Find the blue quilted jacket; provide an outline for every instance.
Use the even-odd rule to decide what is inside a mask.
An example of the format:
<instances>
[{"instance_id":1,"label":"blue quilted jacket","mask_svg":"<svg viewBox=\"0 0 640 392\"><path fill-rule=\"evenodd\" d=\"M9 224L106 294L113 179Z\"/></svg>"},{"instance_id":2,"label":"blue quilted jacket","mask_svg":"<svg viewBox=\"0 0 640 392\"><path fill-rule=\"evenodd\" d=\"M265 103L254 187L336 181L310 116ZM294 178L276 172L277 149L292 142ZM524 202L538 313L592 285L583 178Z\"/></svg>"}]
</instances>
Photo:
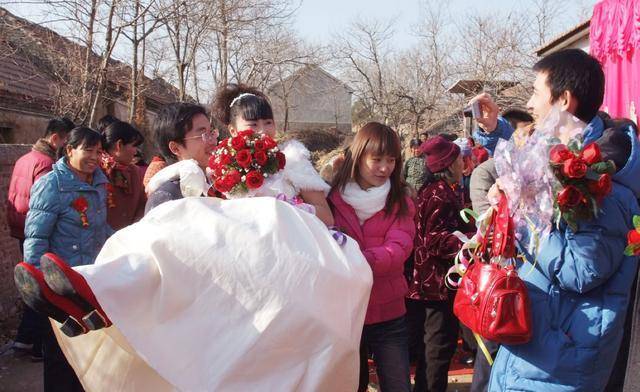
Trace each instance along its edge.
<instances>
[{"instance_id":1,"label":"blue quilted jacket","mask_svg":"<svg viewBox=\"0 0 640 392\"><path fill-rule=\"evenodd\" d=\"M533 268L531 263L524 263L519 268L519 274L529 289L533 326L533 339L525 345L502 346L494 363L489 387L489 391L601 391L606 384L614 364L622 336L629 294L638 265L637 257L624 256L627 232L633 228L632 217L640 212L637 199L640 194L640 152L638 140L630 127L627 131L632 141L632 151L626 165L615 175L612 193L604 200L599 216L590 222L580 222L576 233L565 226L553 231L543 244ZM585 140L590 143L601 137L604 126L599 118L595 118L585 131Z\"/></svg>"},{"instance_id":2,"label":"blue quilted jacket","mask_svg":"<svg viewBox=\"0 0 640 392\"><path fill-rule=\"evenodd\" d=\"M99 168L93 173L93 185L82 181L72 172L66 162L66 158L62 158L53 165L53 170L38 180L31 189L31 197L25 227L24 257L26 262L38 266L40 257L47 252L52 252L60 256L72 266L92 264L112 230L108 225L106 219L106 188L107 178ZM83 228L80 213L71 206L74 200L82 196L88 201L87 215L89 226Z\"/></svg>"}]
</instances>

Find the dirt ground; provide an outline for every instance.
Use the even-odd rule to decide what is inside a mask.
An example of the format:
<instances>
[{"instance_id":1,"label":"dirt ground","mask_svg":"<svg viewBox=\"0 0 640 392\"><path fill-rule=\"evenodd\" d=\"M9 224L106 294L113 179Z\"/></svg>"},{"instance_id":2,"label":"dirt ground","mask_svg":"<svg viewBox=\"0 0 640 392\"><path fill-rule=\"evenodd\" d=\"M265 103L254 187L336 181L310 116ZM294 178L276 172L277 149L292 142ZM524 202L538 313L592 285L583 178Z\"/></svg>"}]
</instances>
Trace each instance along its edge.
<instances>
[{"instance_id":1,"label":"dirt ground","mask_svg":"<svg viewBox=\"0 0 640 392\"><path fill-rule=\"evenodd\" d=\"M34 392L43 390L42 362L32 362L29 355L14 352L11 348L11 344L7 343L0 350L0 391L5 392ZM449 376L448 392L465 392L469 391L472 375ZM370 388L371 392L377 391L377 388Z\"/></svg>"}]
</instances>

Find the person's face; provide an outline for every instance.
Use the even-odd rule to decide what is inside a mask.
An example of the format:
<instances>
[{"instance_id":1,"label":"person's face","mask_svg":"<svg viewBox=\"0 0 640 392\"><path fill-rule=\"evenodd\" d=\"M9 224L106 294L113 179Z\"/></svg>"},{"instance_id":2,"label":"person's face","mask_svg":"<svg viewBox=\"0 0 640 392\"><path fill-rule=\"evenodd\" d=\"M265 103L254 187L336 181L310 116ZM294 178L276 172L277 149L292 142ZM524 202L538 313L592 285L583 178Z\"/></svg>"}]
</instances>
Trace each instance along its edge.
<instances>
[{"instance_id":1,"label":"person's face","mask_svg":"<svg viewBox=\"0 0 640 392\"><path fill-rule=\"evenodd\" d=\"M240 131L250 129L256 132L275 138L276 132L275 122L273 119L269 119L247 120L243 118L239 118L235 120L235 125L230 127L230 131L231 135L235 136L239 130Z\"/></svg>"},{"instance_id":2,"label":"person's face","mask_svg":"<svg viewBox=\"0 0 640 392\"><path fill-rule=\"evenodd\" d=\"M533 84L533 93L527 104L527 108L534 118L535 123L540 123L548 114L551 110L553 105L551 90L547 82L547 76L546 72L537 72L535 80Z\"/></svg>"},{"instance_id":3,"label":"person's face","mask_svg":"<svg viewBox=\"0 0 640 392\"><path fill-rule=\"evenodd\" d=\"M137 147L134 142L128 144L124 144L120 139L116 145L115 149L111 154L115 159L118 163L126 165L132 164L134 162L134 158L137 151Z\"/></svg>"},{"instance_id":4,"label":"person's face","mask_svg":"<svg viewBox=\"0 0 640 392\"><path fill-rule=\"evenodd\" d=\"M361 188L366 189L383 185L391 175L393 173L396 163L396 158L388 155L381 155L367 154L360 159L359 166L359 178L356 179Z\"/></svg>"},{"instance_id":5,"label":"person's face","mask_svg":"<svg viewBox=\"0 0 640 392\"><path fill-rule=\"evenodd\" d=\"M192 127L185 135L183 143L170 142L169 146L172 152L177 156L179 160L193 159L197 161L200 167L206 168L209 159L217 143L217 131L212 131L209 119L203 114L198 114L192 118Z\"/></svg>"},{"instance_id":6,"label":"person's face","mask_svg":"<svg viewBox=\"0 0 640 392\"><path fill-rule=\"evenodd\" d=\"M459 154L455 161L453 162L449 168L453 176L454 182L458 183L462 180L463 176L464 168L464 163L463 159L462 154Z\"/></svg>"},{"instance_id":7,"label":"person's face","mask_svg":"<svg viewBox=\"0 0 640 392\"><path fill-rule=\"evenodd\" d=\"M50 143L54 150L58 150L60 148L64 146L68 139L68 133L64 134L58 133L53 133L49 138L49 142Z\"/></svg>"},{"instance_id":8,"label":"person's face","mask_svg":"<svg viewBox=\"0 0 640 392\"><path fill-rule=\"evenodd\" d=\"M102 153L102 148L100 144L93 146L81 146L74 148L71 146L67 146L67 154L69 166L77 172L88 176L92 174L98 166L99 159Z\"/></svg>"},{"instance_id":9,"label":"person's face","mask_svg":"<svg viewBox=\"0 0 640 392\"><path fill-rule=\"evenodd\" d=\"M420 137L421 142L425 142L428 138L428 136L423 134L421 134Z\"/></svg>"},{"instance_id":10,"label":"person's face","mask_svg":"<svg viewBox=\"0 0 640 392\"><path fill-rule=\"evenodd\" d=\"M412 147L412 152L413 156L417 157L421 155L420 147Z\"/></svg>"}]
</instances>

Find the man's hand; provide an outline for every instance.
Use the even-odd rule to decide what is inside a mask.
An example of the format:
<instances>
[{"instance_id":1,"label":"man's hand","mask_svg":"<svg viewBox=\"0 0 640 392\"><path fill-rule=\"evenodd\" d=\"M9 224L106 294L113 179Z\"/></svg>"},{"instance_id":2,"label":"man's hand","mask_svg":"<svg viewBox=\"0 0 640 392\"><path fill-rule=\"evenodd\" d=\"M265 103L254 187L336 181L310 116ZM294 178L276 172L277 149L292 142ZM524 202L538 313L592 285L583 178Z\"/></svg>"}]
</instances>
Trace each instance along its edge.
<instances>
[{"instance_id":1,"label":"man's hand","mask_svg":"<svg viewBox=\"0 0 640 392\"><path fill-rule=\"evenodd\" d=\"M499 108L490 95L486 93L483 93L473 98L469 103L469 105L476 101L480 102L480 107L482 114L481 118L475 118L481 128L486 132L492 132L496 130L497 126L497 121Z\"/></svg>"}]
</instances>

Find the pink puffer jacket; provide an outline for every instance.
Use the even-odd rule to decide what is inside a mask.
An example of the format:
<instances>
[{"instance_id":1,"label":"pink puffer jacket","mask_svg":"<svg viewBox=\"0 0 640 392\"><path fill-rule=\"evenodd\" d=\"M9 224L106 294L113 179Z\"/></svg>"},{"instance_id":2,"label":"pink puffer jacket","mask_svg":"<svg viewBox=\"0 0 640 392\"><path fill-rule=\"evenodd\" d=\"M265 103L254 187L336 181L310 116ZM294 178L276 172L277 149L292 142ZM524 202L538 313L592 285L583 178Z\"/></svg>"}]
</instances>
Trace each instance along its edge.
<instances>
[{"instance_id":1,"label":"pink puffer jacket","mask_svg":"<svg viewBox=\"0 0 640 392\"><path fill-rule=\"evenodd\" d=\"M406 198L408 209L407 213L401 216L397 212L387 215L384 210L380 211L360 225L354 208L345 202L338 191L333 191L329 196L329 200L334 216L336 226L342 231L357 241L373 272L373 284L364 324L373 324L398 318L406 313L404 298L408 289L406 280L403 274L404 263L411 254L416 229L414 221L415 209L413 202L409 197Z\"/></svg>"}]
</instances>

